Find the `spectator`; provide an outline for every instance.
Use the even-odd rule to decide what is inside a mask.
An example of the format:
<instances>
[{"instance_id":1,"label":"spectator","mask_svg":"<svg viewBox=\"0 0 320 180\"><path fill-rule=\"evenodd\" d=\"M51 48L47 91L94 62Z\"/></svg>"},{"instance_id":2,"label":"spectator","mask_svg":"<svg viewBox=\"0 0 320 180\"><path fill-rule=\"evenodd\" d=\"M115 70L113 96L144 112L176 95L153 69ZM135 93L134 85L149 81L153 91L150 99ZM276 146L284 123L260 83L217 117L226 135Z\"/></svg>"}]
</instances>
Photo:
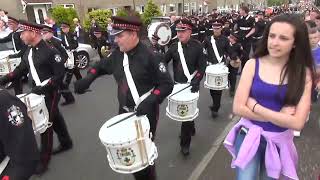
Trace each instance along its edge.
<instances>
[{"instance_id":1,"label":"spectator","mask_svg":"<svg viewBox=\"0 0 320 180\"><path fill-rule=\"evenodd\" d=\"M0 20L3 20L6 24L8 22L8 18L7 14L9 14L7 12L1 9L0 10Z\"/></svg>"},{"instance_id":2,"label":"spectator","mask_svg":"<svg viewBox=\"0 0 320 180\"><path fill-rule=\"evenodd\" d=\"M0 38L6 37L11 31L6 25L6 22L4 20L0 19Z\"/></svg>"},{"instance_id":3,"label":"spectator","mask_svg":"<svg viewBox=\"0 0 320 180\"><path fill-rule=\"evenodd\" d=\"M75 24L75 28L74 32L76 36L79 43L84 43L84 39L83 34L84 36L83 30L81 26L80 21L78 18L74 18L73 20L74 26Z\"/></svg>"}]
</instances>

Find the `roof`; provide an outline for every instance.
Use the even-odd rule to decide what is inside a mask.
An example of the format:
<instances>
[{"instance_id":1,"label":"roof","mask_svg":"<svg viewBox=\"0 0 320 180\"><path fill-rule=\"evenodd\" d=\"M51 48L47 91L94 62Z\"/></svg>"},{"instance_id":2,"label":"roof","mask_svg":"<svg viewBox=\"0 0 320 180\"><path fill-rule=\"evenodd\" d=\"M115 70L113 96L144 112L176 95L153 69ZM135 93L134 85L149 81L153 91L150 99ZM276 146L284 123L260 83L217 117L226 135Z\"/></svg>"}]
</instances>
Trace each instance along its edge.
<instances>
[{"instance_id":1,"label":"roof","mask_svg":"<svg viewBox=\"0 0 320 180\"><path fill-rule=\"evenodd\" d=\"M22 0L24 1L28 4L52 4L52 0Z\"/></svg>"}]
</instances>

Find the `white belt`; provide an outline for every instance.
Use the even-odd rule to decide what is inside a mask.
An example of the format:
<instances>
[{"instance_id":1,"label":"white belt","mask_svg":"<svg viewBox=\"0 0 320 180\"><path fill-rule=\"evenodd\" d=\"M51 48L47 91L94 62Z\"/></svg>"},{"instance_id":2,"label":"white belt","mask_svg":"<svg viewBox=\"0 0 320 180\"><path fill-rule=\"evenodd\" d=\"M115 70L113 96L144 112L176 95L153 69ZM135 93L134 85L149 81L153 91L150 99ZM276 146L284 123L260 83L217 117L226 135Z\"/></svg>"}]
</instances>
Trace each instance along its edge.
<instances>
[{"instance_id":1,"label":"white belt","mask_svg":"<svg viewBox=\"0 0 320 180\"><path fill-rule=\"evenodd\" d=\"M195 34L191 34L191 36L194 36L199 34L197 33L193 33Z\"/></svg>"},{"instance_id":2,"label":"white belt","mask_svg":"<svg viewBox=\"0 0 320 180\"><path fill-rule=\"evenodd\" d=\"M253 37L253 39L262 39L263 36L258 36L260 37Z\"/></svg>"},{"instance_id":3,"label":"white belt","mask_svg":"<svg viewBox=\"0 0 320 180\"><path fill-rule=\"evenodd\" d=\"M2 173L8 164L10 159L7 155L2 162L0 164L0 175Z\"/></svg>"},{"instance_id":4,"label":"white belt","mask_svg":"<svg viewBox=\"0 0 320 180\"><path fill-rule=\"evenodd\" d=\"M205 31L200 31L200 33L205 33Z\"/></svg>"},{"instance_id":5,"label":"white belt","mask_svg":"<svg viewBox=\"0 0 320 180\"><path fill-rule=\"evenodd\" d=\"M252 28L250 27L240 27L240 30L250 30Z\"/></svg>"}]
</instances>

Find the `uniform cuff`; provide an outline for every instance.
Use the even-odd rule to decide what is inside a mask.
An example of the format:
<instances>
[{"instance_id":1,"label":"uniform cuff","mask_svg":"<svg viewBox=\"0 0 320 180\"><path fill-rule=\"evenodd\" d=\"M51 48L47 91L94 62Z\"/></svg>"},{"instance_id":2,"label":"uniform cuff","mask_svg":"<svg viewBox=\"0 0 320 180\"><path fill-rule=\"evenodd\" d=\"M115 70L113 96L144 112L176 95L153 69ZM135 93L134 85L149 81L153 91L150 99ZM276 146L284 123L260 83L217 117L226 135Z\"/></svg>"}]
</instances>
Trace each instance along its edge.
<instances>
[{"instance_id":1,"label":"uniform cuff","mask_svg":"<svg viewBox=\"0 0 320 180\"><path fill-rule=\"evenodd\" d=\"M159 89L155 89L152 93L158 96L161 94L159 93L161 93Z\"/></svg>"}]
</instances>

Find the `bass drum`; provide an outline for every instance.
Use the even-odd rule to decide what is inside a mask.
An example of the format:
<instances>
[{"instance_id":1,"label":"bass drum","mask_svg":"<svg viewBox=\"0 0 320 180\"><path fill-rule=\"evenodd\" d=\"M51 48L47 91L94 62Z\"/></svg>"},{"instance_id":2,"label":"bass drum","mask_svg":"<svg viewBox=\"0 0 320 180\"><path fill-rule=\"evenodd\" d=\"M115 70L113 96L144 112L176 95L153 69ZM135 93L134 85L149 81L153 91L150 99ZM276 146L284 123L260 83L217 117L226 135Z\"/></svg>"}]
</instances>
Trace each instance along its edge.
<instances>
[{"instance_id":1,"label":"bass drum","mask_svg":"<svg viewBox=\"0 0 320 180\"><path fill-rule=\"evenodd\" d=\"M161 22L156 22L151 24L148 29L148 37L152 42L152 37L154 34L158 36L160 39L158 40L158 44L162 46L166 45L170 42L172 34L171 35L171 30L169 26L165 23Z\"/></svg>"}]
</instances>

